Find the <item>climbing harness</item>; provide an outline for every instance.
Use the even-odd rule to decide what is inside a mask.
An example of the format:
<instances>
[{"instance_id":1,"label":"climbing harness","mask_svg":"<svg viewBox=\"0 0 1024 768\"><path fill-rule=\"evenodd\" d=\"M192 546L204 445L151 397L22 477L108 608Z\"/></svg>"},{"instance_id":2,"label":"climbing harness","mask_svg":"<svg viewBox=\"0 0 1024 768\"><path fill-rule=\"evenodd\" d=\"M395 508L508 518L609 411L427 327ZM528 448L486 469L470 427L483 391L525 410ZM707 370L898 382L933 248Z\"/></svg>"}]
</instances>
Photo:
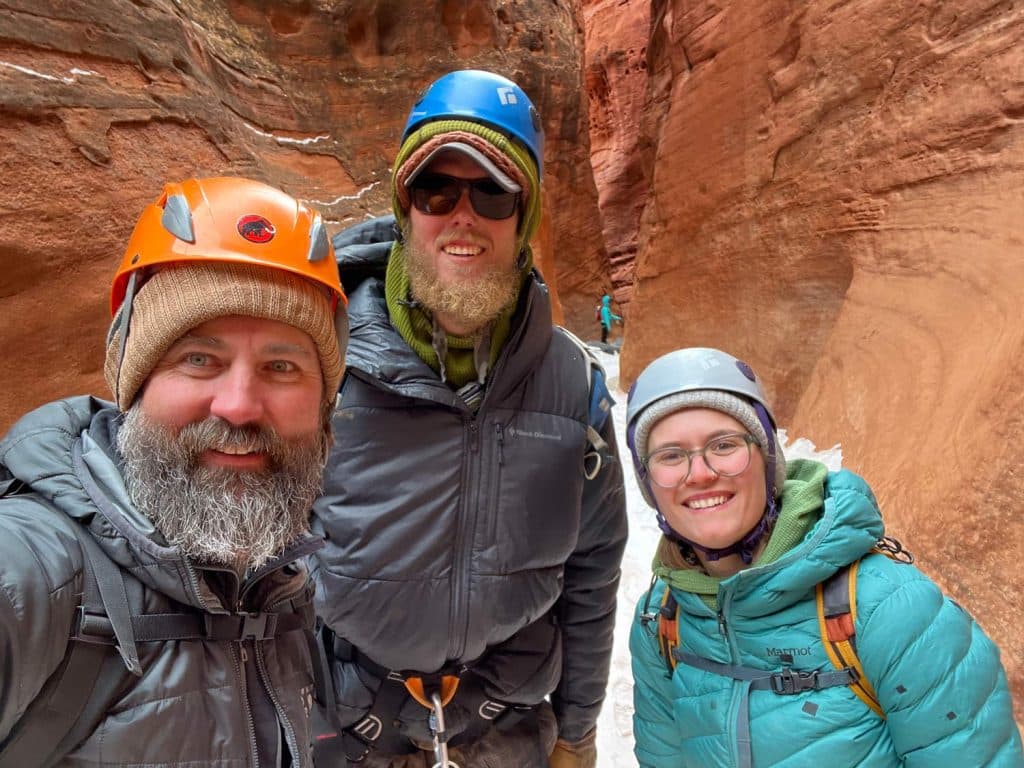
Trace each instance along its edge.
<instances>
[{"instance_id":1,"label":"climbing harness","mask_svg":"<svg viewBox=\"0 0 1024 768\"><path fill-rule=\"evenodd\" d=\"M331 764L342 758L353 764L361 763L372 752L385 755L409 754L418 747L427 748L426 743L413 742L399 727L398 715L409 697L425 708L436 762L433 767L461 768L447 757L448 743L455 738L462 739L491 727L504 730L535 714L535 707L506 704L488 697L479 685L474 685L471 664L462 664L431 674L396 671L382 667L322 624L318 629L316 642L312 649L317 669L315 676L318 708L315 742L325 764ZM355 723L345 725L338 721L330 671L338 661L354 664L380 682L369 711ZM455 734L449 733L443 709L454 699L457 691L459 704L473 719L470 727Z\"/></svg>"},{"instance_id":2,"label":"climbing harness","mask_svg":"<svg viewBox=\"0 0 1024 768\"><path fill-rule=\"evenodd\" d=\"M444 704L439 693L435 691L431 697L431 711L429 717L429 723L433 739L434 754L436 761L432 768L460 768L457 764L449 760L447 744L448 735L445 729L444 710Z\"/></svg>"}]
</instances>

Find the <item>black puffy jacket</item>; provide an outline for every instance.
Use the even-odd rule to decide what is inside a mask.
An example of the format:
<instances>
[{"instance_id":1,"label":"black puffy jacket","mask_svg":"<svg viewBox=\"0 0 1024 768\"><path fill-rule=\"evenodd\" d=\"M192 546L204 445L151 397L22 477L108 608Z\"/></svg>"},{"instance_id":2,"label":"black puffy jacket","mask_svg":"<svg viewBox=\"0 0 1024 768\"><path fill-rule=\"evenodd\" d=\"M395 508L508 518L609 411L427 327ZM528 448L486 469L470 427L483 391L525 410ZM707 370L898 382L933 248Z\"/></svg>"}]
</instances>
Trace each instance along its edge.
<instances>
[{"instance_id":1,"label":"black puffy jacket","mask_svg":"<svg viewBox=\"0 0 1024 768\"><path fill-rule=\"evenodd\" d=\"M602 431L611 454L594 480L584 480L589 398L586 355L552 321L548 290L535 272L525 283L507 340L488 379L483 403L475 414L404 341L388 320L383 278L388 246L375 243L387 221L377 220L336 237L339 263L349 296L350 340L346 373L334 422L336 440L325 475L325 492L314 508L314 528L328 539L311 568L318 583L317 612L329 627L377 664L390 669L429 673L454 663L468 663L484 681L487 695L511 704L536 704L551 693L562 739L577 740L594 726L607 684L620 564L627 534L623 482L610 418ZM344 663L333 671L343 723L357 720L374 699L364 680Z\"/></svg>"}]
</instances>

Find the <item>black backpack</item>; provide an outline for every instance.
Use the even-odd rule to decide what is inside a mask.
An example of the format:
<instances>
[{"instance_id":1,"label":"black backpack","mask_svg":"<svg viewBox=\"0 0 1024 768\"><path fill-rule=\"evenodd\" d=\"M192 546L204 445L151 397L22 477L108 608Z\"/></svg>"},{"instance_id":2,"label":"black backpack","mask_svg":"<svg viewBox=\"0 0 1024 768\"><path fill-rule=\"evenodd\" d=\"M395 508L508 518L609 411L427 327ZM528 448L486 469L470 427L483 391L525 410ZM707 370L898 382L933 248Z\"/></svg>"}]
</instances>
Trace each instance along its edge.
<instances>
[{"instance_id":1,"label":"black backpack","mask_svg":"<svg viewBox=\"0 0 1024 768\"><path fill-rule=\"evenodd\" d=\"M82 594L64 658L0 746L0 768L50 768L91 734L109 710L143 671L136 644L177 640L238 641L267 639L291 631L304 630L312 643L313 607L310 601L292 613L210 614L182 605L179 612L156 614L132 614L127 596L129 583L136 579L108 557L85 526L73 519L70 526L83 551ZM0 498L32 492L30 487L16 480L0 481ZM55 509L44 499L35 494L33 501Z\"/></svg>"}]
</instances>

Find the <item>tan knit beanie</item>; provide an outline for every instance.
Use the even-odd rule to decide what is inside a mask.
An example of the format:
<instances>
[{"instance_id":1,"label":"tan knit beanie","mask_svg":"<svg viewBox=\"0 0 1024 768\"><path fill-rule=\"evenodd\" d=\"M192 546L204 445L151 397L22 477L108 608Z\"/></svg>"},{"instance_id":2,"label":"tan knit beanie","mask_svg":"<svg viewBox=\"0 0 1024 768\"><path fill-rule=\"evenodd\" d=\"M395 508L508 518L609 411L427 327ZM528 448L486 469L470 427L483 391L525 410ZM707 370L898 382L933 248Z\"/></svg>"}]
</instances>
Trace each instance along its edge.
<instances>
[{"instance_id":1,"label":"tan knit beanie","mask_svg":"<svg viewBox=\"0 0 1024 768\"><path fill-rule=\"evenodd\" d=\"M307 333L316 345L322 370L325 403L333 403L343 372L345 333L339 333L328 295L313 282L285 271L234 262L192 261L163 267L144 283L132 302L128 334L122 358L121 314L129 309L123 305L115 316L108 336L104 374L119 408L124 411L129 408L155 366L174 342L198 325L222 316L239 315L280 321ZM339 328L346 325L344 311L340 310Z\"/></svg>"}]
</instances>

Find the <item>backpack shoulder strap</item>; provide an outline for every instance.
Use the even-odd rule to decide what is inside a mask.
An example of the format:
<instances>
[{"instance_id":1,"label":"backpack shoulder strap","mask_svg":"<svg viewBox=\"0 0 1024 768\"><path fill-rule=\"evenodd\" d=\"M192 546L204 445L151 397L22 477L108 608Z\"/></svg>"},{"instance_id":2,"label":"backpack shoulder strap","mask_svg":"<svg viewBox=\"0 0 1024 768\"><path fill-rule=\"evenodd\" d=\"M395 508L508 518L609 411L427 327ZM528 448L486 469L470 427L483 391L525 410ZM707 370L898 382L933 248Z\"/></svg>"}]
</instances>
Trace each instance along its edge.
<instances>
[{"instance_id":1,"label":"backpack shoulder strap","mask_svg":"<svg viewBox=\"0 0 1024 768\"><path fill-rule=\"evenodd\" d=\"M855 694L868 706L884 719L885 715L878 700L877 695L867 678L857 652L855 630L857 614L856 593L857 574L861 559L838 570L816 587L816 601L819 625L822 640L830 660L837 669L847 668L855 672L856 678L850 685ZM881 554L899 563L914 563L914 557L897 539L887 536L882 536L868 554Z\"/></svg>"},{"instance_id":2,"label":"backpack shoulder strap","mask_svg":"<svg viewBox=\"0 0 1024 768\"><path fill-rule=\"evenodd\" d=\"M0 768L25 768L29 766L51 767L92 732L126 678L126 669L121 657L113 653L109 644L83 642L72 635L65 657L17 723L8 738L0 747ZM72 520L70 528L83 549L83 594L75 624L80 626L82 618L88 611L103 610L103 600L98 582L97 569L106 572L105 579L109 581L111 569L119 571L78 522ZM27 487L9 490L16 492L31 491Z\"/></svg>"},{"instance_id":3,"label":"backpack shoulder strap","mask_svg":"<svg viewBox=\"0 0 1024 768\"><path fill-rule=\"evenodd\" d=\"M856 577L860 562L859 560L838 570L816 586L816 603L820 634L828 657L836 669L849 669L855 673L850 686L854 693L884 720L885 716L874 690L865 674L856 649Z\"/></svg>"},{"instance_id":4,"label":"backpack shoulder strap","mask_svg":"<svg viewBox=\"0 0 1024 768\"><path fill-rule=\"evenodd\" d=\"M679 646L678 616L679 612L678 605L670 589L667 585L662 600L658 615L658 638L660 651L667 665L670 676L677 665L677 661L673 651Z\"/></svg>"},{"instance_id":5,"label":"backpack shoulder strap","mask_svg":"<svg viewBox=\"0 0 1024 768\"><path fill-rule=\"evenodd\" d=\"M609 459L609 446L600 434L605 428L615 402L607 385L607 377L603 367L588 345L567 329L559 325L558 330L580 350L586 363L586 378L589 395L587 435L588 439L588 449L585 459L585 476L589 480L597 476L605 460Z\"/></svg>"}]
</instances>

